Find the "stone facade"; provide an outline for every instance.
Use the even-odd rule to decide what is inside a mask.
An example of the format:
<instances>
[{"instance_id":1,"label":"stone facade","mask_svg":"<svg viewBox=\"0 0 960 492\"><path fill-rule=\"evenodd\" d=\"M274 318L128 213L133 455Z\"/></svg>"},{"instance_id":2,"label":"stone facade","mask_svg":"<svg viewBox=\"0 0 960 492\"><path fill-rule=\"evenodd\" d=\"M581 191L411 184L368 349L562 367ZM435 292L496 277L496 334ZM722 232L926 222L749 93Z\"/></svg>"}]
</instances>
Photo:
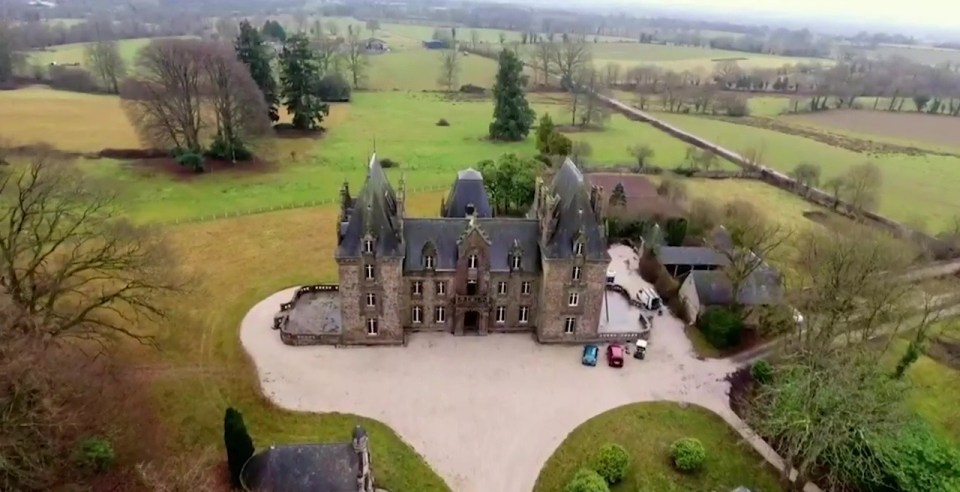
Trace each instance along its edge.
<instances>
[{"instance_id":1,"label":"stone facade","mask_svg":"<svg viewBox=\"0 0 960 492\"><path fill-rule=\"evenodd\" d=\"M465 181L483 180L475 170L462 171L442 207L445 217L433 219L405 218L403 180L398 193L394 192L374 156L363 191L354 199L345 184L341 193L341 216L337 225L342 327L339 343L351 345L403 344L406 332L443 331L458 335L483 335L496 332L531 332L544 343L577 343L597 339L608 260L602 226L603 208L595 198L599 190L590 190L572 161L564 164L551 186L538 182L536 202L528 218L499 218L487 216L483 187Z\"/></svg>"}]
</instances>

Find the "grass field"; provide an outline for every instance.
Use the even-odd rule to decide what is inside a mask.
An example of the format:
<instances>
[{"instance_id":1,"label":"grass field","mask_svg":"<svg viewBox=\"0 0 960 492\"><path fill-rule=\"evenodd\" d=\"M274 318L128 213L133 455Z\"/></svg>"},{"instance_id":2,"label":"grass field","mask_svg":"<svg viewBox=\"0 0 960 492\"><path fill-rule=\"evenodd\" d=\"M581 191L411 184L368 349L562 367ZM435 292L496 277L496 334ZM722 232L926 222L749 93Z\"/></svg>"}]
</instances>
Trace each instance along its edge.
<instances>
[{"instance_id":1,"label":"grass field","mask_svg":"<svg viewBox=\"0 0 960 492\"><path fill-rule=\"evenodd\" d=\"M933 65L947 62L952 63L960 63L960 50L956 50L943 48L937 48L930 46L886 45L885 45L881 45L872 49L856 49L870 57L890 57L897 56L904 57L918 63Z\"/></svg>"},{"instance_id":2,"label":"grass field","mask_svg":"<svg viewBox=\"0 0 960 492\"><path fill-rule=\"evenodd\" d=\"M662 118L684 129L723 146L740 151L751 148L763 148L764 163L783 171L789 171L802 161L820 164L825 179L838 175L853 166L870 160L880 167L883 173L882 194L879 211L897 220L914 221L922 219L932 231L940 230L960 209L960 196L955 192L953 184L960 178L960 158L940 156L911 156L900 154L869 156L804 138L763 129L692 116L662 113Z\"/></svg>"},{"instance_id":3,"label":"grass field","mask_svg":"<svg viewBox=\"0 0 960 492\"><path fill-rule=\"evenodd\" d=\"M582 424L572 431L545 464L534 487L534 492L561 492L579 467L588 466L602 445L608 443L619 443L629 451L632 461L625 480L610 489L615 492L728 491L743 484L755 492L781 491L774 470L718 416L696 406L683 408L672 402L630 404L601 414ZM681 437L696 437L706 446L707 458L704 470L696 474L685 475L672 470L669 459L669 445Z\"/></svg>"},{"instance_id":4,"label":"grass field","mask_svg":"<svg viewBox=\"0 0 960 492\"><path fill-rule=\"evenodd\" d=\"M442 54L442 50L429 50L417 48L370 56L370 69L368 82L362 87L372 90L395 90L412 91L445 89L438 82ZM473 84L489 89L493 86L498 63L490 59L468 54L461 56L460 68L456 88L466 84Z\"/></svg>"},{"instance_id":5,"label":"grass field","mask_svg":"<svg viewBox=\"0 0 960 492\"><path fill-rule=\"evenodd\" d=\"M934 115L912 112L896 112L861 110L835 110L826 112L793 115L780 117L786 121L797 122L844 133L861 135L883 141L893 141L937 148L951 147L960 150L960 141L957 137L960 133L960 118L940 115Z\"/></svg>"},{"instance_id":6,"label":"grass field","mask_svg":"<svg viewBox=\"0 0 960 492\"><path fill-rule=\"evenodd\" d=\"M960 372L923 355L907 371L906 376L913 386L908 397L908 404L933 427L935 431L958 446L960 446L960 421L957 417L957 410L960 406L960 394L955 390L960 383ZM888 366L894 367L898 359L907 349L908 341L902 338L895 340L891 349L886 355Z\"/></svg>"},{"instance_id":7,"label":"grass field","mask_svg":"<svg viewBox=\"0 0 960 492\"><path fill-rule=\"evenodd\" d=\"M28 58L28 64L34 64L47 65L51 63L64 64L80 63L82 66L85 62L84 57L84 48L88 43L76 43L53 46L41 51L30 51ZM121 55L128 63L132 63L138 50L148 44L153 38L133 38L118 41L118 45Z\"/></svg>"},{"instance_id":8,"label":"grass field","mask_svg":"<svg viewBox=\"0 0 960 492\"><path fill-rule=\"evenodd\" d=\"M736 60L739 65L744 68L760 67L767 68L779 68L786 64L818 62L830 65L831 60L789 57L739 52L687 46L670 46L634 43L596 43L593 48L594 63L601 67L608 63L618 63L626 69L638 65L651 64L678 71L702 68L708 73L712 72L716 63L721 60L728 59Z\"/></svg>"},{"instance_id":9,"label":"grass field","mask_svg":"<svg viewBox=\"0 0 960 492\"><path fill-rule=\"evenodd\" d=\"M185 274L194 281L174 310L175 316L160 327L160 351L133 347L126 353L133 365L143 368L164 424L183 454L209 447L222 448L222 415L228 405L241 410L258 449L277 443L340 441L348 438L355 423L362 423L369 432L378 485L395 492L440 492L450 490L418 454L381 423L353 415L292 412L276 408L261 395L255 371L239 342L239 321L256 302L281 289L310 282L336 281L336 265L334 260L336 207L330 206L241 217L164 229ZM414 215L436 214L442 193L412 195L407 206Z\"/></svg>"}]
</instances>

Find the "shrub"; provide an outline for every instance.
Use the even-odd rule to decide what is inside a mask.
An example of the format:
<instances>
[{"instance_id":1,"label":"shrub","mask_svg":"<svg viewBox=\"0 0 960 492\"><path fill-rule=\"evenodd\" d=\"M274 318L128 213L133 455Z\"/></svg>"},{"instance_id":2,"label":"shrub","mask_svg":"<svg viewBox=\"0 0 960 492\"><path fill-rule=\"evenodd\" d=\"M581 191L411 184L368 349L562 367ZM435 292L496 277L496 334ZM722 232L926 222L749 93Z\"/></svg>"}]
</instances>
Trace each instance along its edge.
<instances>
[{"instance_id":1,"label":"shrub","mask_svg":"<svg viewBox=\"0 0 960 492\"><path fill-rule=\"evenodd\" d=\"M773 378L773 366L765 359L760 359L751 366L751 375L756 382L760 384L769 384Z\"/></svg>"},{"instance_id":2,"label":"shrub","mask_svg":"<svg viewBox=\"0 0 960 492\"><path fill-rule=\"evenodd\" d=\"M557 131L555 131L550 134L548 142L548 153L552 155L568 156L572 153L573 142L568 137Z\"/></svg>"},{"instance_id":3,"label":"shrub","mask_svg":"<svg viewBox=\"0 0 960 492\"><path fill-rule=\"evenodd\" d=\"M914 420L903 426L896 435L885 436L869 444L881 464L885 489L907 492L955 492L960 490L960 451L933 433L925 422Z\"/></svg>"},{"instance_id":4,"label":"shrub","mask_svg":"<svg viewBox=\"0 0 960 492\"><path fill-rule=\"evenodd\" d=\"M596 472L606 480L610 484L619 483L625 476L630 464L630 455L624 447L613 443L609 443L602 446L600 449L599 455L594 465Z\"/></svg>"},{"instance_id":5,"label":"shrub","mask_svg":"<svg viewBox=\"0 0 960 492\"><path fill-rule=\"evenodd\" d=\"M203 156L199 153L190 151L186 151L178 154L175 158L176 161L179 165L193 169L196 173L201 173L206 170Z\"/></svg>"},{"instance_id":6,"label":"shrub","mask_svg":"<svg viewBox=\"0 0 960 492\"><path fill-rule=\"evenodd\" d=\"M744 325L741 314L737 310L728 308L714 308L709 310L701 316L697 325L709 343L718 349L725 349L737 346L740 342Z\"/></svg>"},{"instance_id":7,"label":"shrub","mask_svg":"<svg viewBox=\"0 0 960 492\"><path fill-rule=\"evenodd\" d=\"M380 164L382 168L393 168L400 167L400 162L389 158L385 158L380 160Z\"/></svg>"},{"instance_id":8,"label":"shrub","mask_svg":"<svg viewBox=\"0 0 960 492\"><path fill-rule=\"evenodd\" d=\"M343 76L337 73L333 73L325 76L318 82L316 87L317 93L323 102L349 102L351 98L351 86Z\"/></svg>"},{"instance_id":9,"label":"shrub","mask_svg":"<svg viewBox=\"0 0 960 492\"><path fill-rule=\"evenodd\" d=\"M686 236L688 227L687 220L684 218L671 218L666 221L665 226L665 237L667 245L672 246L682 246L684 240Z\"/></svg>"},{"instance_id":10,"label":"shrub","mask_svg":"<svg viewBox=\"0 0 960 492\"><path fill-rule=\"evenodd\" d=\"M450 123L444 118L440 118L436 124L436 126L446 127L450 126Z\"/></svg>"},{"instance_id":11,"label":"shrub","mask_svg":"<svg viewBox=\"0 0 960 492\"><path fill-rule=\"evenodd\" d=\"M596 471L585 468L581 468L577 472L572 480L565 487L564 492L609 492L609 488L605 480Z\"/></svg>"},{"instance_id":12,"label":"shrub","mask_svg":"<svg viewBox=\"0 0 960 492\"><path fill-rule=\"evenodd\" d=\"M680 438L672 444L670 448L671 458L676 469L682 472L696 472L703 468L706 460L706 451L701 441L695 438Z\"/></svg>"},{"instance_id":13,"label":"shrub","mask_svg":"<svg viewBox=\"0 0 960 492\"><path fill-rule=\"evenodd\" d=\"M206 155L213 158L229 161L246 161L252 159L253 155L244 145L241 141L228 142L220 135L216 135L207 152Z\"/></svg>"},{"instance_id":14,"label":"shrub","mask_svg":"<svg viewBox=\"0 0 960 492\"><path fill-rule=\"evenodd\" d=\"M113 448L109 441L95 437L84 440L81 444L80 453L80 460L82 465L91 469L98 473L105 471L113 464L115 456Z\"/></svg>"},{"instance_id":15,"label":"shrub","mask_svg":"<svg viewBox=\"0 0 960 492\"><path fill-rule=\"evenodd\" d=\"M50 86L56 89L79 92L90 93L100 92L100 89L90 72L82 68L67 66L53 66L49 68Z\"/></svg>"}]
</instances>

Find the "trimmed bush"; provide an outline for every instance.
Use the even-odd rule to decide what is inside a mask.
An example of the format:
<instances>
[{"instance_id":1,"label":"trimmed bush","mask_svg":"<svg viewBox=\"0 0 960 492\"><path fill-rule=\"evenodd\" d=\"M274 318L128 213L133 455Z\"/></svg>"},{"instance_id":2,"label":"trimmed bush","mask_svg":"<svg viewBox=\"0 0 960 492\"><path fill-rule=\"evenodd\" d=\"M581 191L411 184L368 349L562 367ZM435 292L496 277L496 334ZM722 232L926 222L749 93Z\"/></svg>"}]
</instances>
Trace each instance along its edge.
<instances>
[{"instance_id":1,"label":"trimmed bush","mask_svg":"<svg viewBox=\"0 0 960 492\"><path fill-rule=\"evenodd\" d=\"M114 451L110 442L104 439L95 437L84 440L81 444L80 453L80 462L86 467L98 473L104 472L113 464L115 456Z\"/></svg>"},{"instance_id":2,"label":"trimmed bush","mask_svg":"<svg viewBox=\"0 0 960 492\"><path fill-rule=\"evenodd\" d=\"M440 118L436 124L436 126L445 127L451 126L450 125L450 123L444 118Z\"/></svg>"},{"instance_id":3,"label":"trimmed bush","mask_svg":"<svg viewBox=\"0 0 960 492\"><path fill-rule=\"evenodd\" d=\"M680 438L672 444L670 448L671 458L675 468L679 471L688 473L698 471L702 469L706 460L706 450L701 441L695 438Z\"/></svg>"},{"instance_id":4,"label":"trimmed bush","mask_svg":"<svg viewBox=\"0 0 960 492\"><path fill-rule=\"evenodd\" d=\"M175 158L177 163L182 166L191 168L195 173L201 173L206 170L203 156L199 153L187 151L179 154Z\"/></svg>"},{"instance_id":5,"label":"trimmed bush","mask_svg":"<svg viewBox=\"0 0 960 492\"><path fill-rule=\"evenodd\" d=\"M709 310L701 316L698 322L698 327L704 335L708 342L716 348L721 350L736 347L740 343L744 326L743 320L741 315L738 311L728 308L714 308Z\"/></svg>"},{"instance_id":6,"label":"trimmed bush","mask_svg":"<svg viewBox=\"0 0 960 492\"><path fill-rule=\"evenodd\" d=\"M596 472L605 479L607 483L614 484L619 482L625 477L631 461L628 451L622 446L613 443L609 443L602 446L598 456L594 465Z\"/></svg>"},{"instance_id":7,"label":"trimmed bush","mask_svg":"<svg viewBox=\"0 0 960 492\"><path fill-rule=\"evenodd\" d=\"M585 468L580 468L577 472L572 480L565 486L564 492L609 492L609 488L604 478L595 471Z\"/></svg>"},{"instance_id":8,"label":"trimmed bush","mask_svg":"<svg viewBox=\"0 0 960 492\"><path fill-rule=\"evenodd\" d=\"M380 160L380 164L382 168L386 169L389 168L393 168L400 167L400 162L389 158L385 158Z\"/></svg>"},{"instance_id":9,"label":"trimmed bush","mask_svg":"<svg viewBox=\"0 0 960 492\"><path fill-rule=\"evenodd\" d=\"M348 81L340 74L333 73L325 76L318 81L316 90L322 101L327 102L349 102L351 98L352 89Z\"/></svg>"},{"instance_id":10,"label":"trimmed bush","mask_svg":"<svg viewBox=\"0 0 960 492\"><path fill-rule=\"evenodd\" d=\"M760 359L751 366L751 375L756 382L760 384L769 384L773 378L773 367L766 359Z\"/></svg>"}]
</instances>

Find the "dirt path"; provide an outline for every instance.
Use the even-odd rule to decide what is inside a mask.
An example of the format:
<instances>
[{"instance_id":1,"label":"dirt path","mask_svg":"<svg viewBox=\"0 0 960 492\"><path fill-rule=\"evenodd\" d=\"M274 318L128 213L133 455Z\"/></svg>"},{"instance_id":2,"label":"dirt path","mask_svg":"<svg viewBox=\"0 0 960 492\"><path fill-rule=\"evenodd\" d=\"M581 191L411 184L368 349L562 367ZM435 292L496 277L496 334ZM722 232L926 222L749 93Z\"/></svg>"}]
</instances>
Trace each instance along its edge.
<instances>
[{"instance_id":1,"label":"dirt path","mask_svg":"<svg viewBox=\"0 0 960 492\"><path fill-rule=\"evenodd\" d=\"M456 492L530 492L542 466L571 430L595 415L626 404L647 401L677 401L700 405L722 416L773 464L781 463L775 452L750 432L728 406L726 375L735 368L735 362L722 360L698 360L679 320L666 316L656 318L646 361L629 360L623 370L580 365L580 346L549 346L537 344L529 335L494 335L483 337L455 337L445 333L412 335L406 347L337 348L320 346L296 347L284 346L271 326L278 305L291 297L294 288L273 295L254 306L241 323L241 342L256 364L264 394L280 406L294 410L355 413L383 421L424 456ZM611 268L624 269L624 260L611 262ZM618 280L628 273L617 271Z\"/></svg>"}]
</instances>

